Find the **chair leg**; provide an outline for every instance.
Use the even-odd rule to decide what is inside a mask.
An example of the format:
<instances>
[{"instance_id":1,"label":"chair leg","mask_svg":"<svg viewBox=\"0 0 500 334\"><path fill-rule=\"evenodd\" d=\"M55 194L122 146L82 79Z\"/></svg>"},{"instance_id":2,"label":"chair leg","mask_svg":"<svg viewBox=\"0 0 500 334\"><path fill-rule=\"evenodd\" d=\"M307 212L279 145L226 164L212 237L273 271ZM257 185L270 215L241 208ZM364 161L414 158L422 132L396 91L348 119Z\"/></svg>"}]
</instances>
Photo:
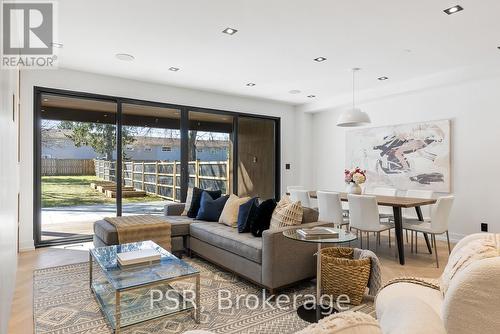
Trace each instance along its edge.
<instances>
[{"instance_id":1,"label":"chair leg","mask_svg":"<svg viewBox=\"0 0 500 334\"><path fill-rule=\"evenodd\" d=\"M406 237L406 241L408 244L408 230L405 230Z\"/></svg>"},{"instance_id":2,"label":"chair leg","mask_svg":"<svg viewBox=\"0 0 500 334\"><path fill-rule=\"evenodd\" d=\"M378 250L378 246L380 245L380 232L378 232L377 235L377 240L375 244L375 252L379 251Z\"/></svg>"},{"instance_id":3,"label":"chair leg","mask_svg":"<svg viewBox=\"0 0 500 334\"><path fill-rule=\"evenodd\" d=\"M451 249L450 244L449 233L450 232L446 231L447 242L448 246L449 254L451 254Z\"/></svg>"},{"instance_id":4,"label":"chair leg","mask_svg":"<svg viewBox=\"0 0 500 334\"><path fill-rule=\"evenodd\" d=\"M439 268L439 264L438 255L436 243L435 234L432 234L432 238L435 246L434 251L436 260L436 264L437 268Z\"/></svg>"},{"instance_id":5,"label":"chair leg","mask_svg":"<svg viewBox=\"0 0 500 334\"><path fill-rule=\"evenodd\" d=\"M370 236L368 231L367 233L367 248L369 251L370 247Z\"/></svg>"},{"instance_id":6,"label":"chair leg","mask_svg":"<svg viewBox=\"0 0 500 334\"><path fill-rule=\"evenodd\" d=\"M358 234L359 230L357 230L357 236L360 240L360 248L363 249L363 236L362 231L360 237Z\"/></svg>"},{"instance_id":7,"label":"chair leg","mask_svg":"<svg viewBox=\"0 0 500 334\"><path fill-rule=\"evenodd\" d=\"M378 245L381 245L381 233L379 232L377 233Z\"/></svg>"},{"instance_id":8,"label":"chair leg","mask_svg":"<svg viewBox=\"0 0 500 334\"><path fill-rule=\"evenodd\" d=\"M419 232L415 231L415 253L418 254L418 233Z\"/></svg>"},{"instance_id":9,"label":"chair leg","mask_svg":"<svg viewBox=\"0 0 500 334\"><path fill-rule=\"evenodd\" d=\"M412 230L410 234L411 236L411 253L413 253L414 245L414 233Z\"/></svg>"},{"instance_id":10,"label":"chair leg","mask_svg":"<svg viewBox=\"0 0 500 334\"><path fill-rule=\"evenodd\" d=\"M388 233L389 238L388 236L389 245L389 248L391 248L391 231L389 228Z\"/></svg>"}]
</instances>

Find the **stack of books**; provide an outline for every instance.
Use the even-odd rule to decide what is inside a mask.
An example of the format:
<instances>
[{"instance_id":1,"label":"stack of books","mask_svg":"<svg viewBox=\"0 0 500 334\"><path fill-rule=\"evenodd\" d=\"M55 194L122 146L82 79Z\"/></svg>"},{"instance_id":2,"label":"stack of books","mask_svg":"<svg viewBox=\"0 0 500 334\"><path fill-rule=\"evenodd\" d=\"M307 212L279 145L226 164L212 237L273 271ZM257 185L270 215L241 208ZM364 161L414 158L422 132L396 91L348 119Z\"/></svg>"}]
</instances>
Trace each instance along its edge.
<instances>
[{"instance_id":1,"label":"stack of books","mask_svg":"<svg viewBox=\"0 0 500 334\"><path fill-rule=\"evenodd\" d=\"M156 262L161 260L161 254L157 250L153 249L144 249L140 250L121 253L117 253L117 261L120 266L125 266L138 265Z\"/></svg>"},{"instance_id":2,"label":"stack of books","mask_svg":"<svg viewBox=\"0 0 500 334\"><path fill-rule=\"evenodd\" d=\"M330 238L334 239L339 237L339 232L333 228L325 227L313 227L315 228L310 228L298 229L297 232L299 235L306 239L313 239Z\"/></svg>"}]
</instances>

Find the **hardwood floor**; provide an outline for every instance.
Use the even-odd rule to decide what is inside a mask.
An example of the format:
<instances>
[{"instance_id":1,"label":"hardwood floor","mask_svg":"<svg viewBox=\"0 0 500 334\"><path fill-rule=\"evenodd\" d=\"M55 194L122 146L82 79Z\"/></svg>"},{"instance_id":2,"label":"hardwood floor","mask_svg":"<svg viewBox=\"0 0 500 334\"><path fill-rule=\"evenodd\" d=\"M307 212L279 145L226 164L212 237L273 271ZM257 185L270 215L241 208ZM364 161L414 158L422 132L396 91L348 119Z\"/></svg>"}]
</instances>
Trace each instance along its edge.
<instances>
[{"instance_id":1,"label":"hardwood floor","mask_svg":"<svg viewBox=\"0 0 500 334\"><path fill-rule=\"evenodd\" d=\"M33 333L33 270L38 269L88 261L88 244L73 246L66 248L61 247L55 248L41 248L32 252L20 253L18 259L18 266L16 284L8 333L13 334L26 334ZM440 276L448 258L448 252L446 242L437 240L437 244L440 263L440 268L436 268L434 255L427 254L424 239L419 238L419 254L411 254L409 244L405 243L406 266L400 266L395 256L394 234L392 248L388 247L387 235L383 235L377 253L382 264L382 273L384 281L401 276L410 276L436 278ZM371 236L370 245L373 251L375 247L375 237Z\"/></svg>"}]
</instances>

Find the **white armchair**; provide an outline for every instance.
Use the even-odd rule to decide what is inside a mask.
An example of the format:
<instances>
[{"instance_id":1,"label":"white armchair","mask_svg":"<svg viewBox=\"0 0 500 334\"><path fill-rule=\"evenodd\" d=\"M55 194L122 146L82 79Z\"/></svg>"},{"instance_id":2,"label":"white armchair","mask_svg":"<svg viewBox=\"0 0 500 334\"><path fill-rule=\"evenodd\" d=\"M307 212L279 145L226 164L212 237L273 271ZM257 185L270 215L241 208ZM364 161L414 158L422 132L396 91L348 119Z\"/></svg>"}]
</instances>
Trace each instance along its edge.
<instances>
[{"instance_id":1,"label":"white armchair","mask_svg":"<svg viewBox=\"0 0 500 334\"><path fill-rule=\"evenodd\" d=\"M500 257L498 252L500 248L500 234L492 234L484 233L467 236L458 243L452 251L450 259L470 243L479 239L492 239L496 245L497 256L485 258L478 256L477 260L464 267L455 274L449 282L448 288L444 293L430 284L419 284L407 282L400 282L388 285L380 291L376 299L376 310L378 318L384 333L397 333L387 329L396 323L403 328L412 328L423 324L431 325L435 328L444 327L449 334L467 334L471 333L492 334L500 332L500 283ZM411 303L415 306L403 317L399 315L401 306L406 303ZM450 267L454 267L453 262Z\"/></svg>"}]
</instances>

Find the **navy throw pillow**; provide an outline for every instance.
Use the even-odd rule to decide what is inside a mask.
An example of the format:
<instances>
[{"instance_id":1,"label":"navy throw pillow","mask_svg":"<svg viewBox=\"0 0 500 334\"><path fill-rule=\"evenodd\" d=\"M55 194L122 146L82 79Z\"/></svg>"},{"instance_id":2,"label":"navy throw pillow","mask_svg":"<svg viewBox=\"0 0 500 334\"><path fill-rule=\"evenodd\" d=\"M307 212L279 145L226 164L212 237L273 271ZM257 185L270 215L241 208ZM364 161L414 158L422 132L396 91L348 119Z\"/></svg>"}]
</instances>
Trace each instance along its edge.
<instances>
[{"instance_id":1,"label":"navy throw pillow","mask_svg":"<svg viewBox=\"0 0 500 334\"><path fill-rule=\"evenodd\" d=\"M271 217L274 210L277 204L274 199L268 199L260 204L257 208L254 216L250 222L250 227L252 235L257 237L261 237L264 230L269 229Z\"/></svg>"},{"instance_id":2,"label":"navy throw pillow","mask_svg":"<svg viewBox=\"0 0 500 334\"><path fill-rule=\"evenodd\" d=\"M239 233L246 233L250 232L250 226L249 222L252 220L255 215L257 209L258 203L258 198L254 197L244 204L240 205L238 215L237 227Z\"/></svg>"},{"instance_id":3,"label":"navy throw pillow","mask_svg":"<svg viewBox=\"0 0 500 334\"><path fill-rule=\"evenodd\" d=\"M193 189L193 195L191 205L187 213L187 216L191 218L195 218L197 217L200 206L201 197L203 192L208 192L212 199L216 199L220 198L222 194L222 190L204 190L196 187L194 188Z\"/></svg>"},{"instance_id":4,"label":"navy throw pillow","mask_svg":"<svg viewBox=\"0 0 500 334\"><path fill-rule=\"evenodd\" d=\"M218 221L226 202L229 197L228 195L214 199L210 196L209 192L204 191L201 196L200 207L198 213L196 217L197 220L202 220L214 222Z\"/></svg>"}]
</instances>

